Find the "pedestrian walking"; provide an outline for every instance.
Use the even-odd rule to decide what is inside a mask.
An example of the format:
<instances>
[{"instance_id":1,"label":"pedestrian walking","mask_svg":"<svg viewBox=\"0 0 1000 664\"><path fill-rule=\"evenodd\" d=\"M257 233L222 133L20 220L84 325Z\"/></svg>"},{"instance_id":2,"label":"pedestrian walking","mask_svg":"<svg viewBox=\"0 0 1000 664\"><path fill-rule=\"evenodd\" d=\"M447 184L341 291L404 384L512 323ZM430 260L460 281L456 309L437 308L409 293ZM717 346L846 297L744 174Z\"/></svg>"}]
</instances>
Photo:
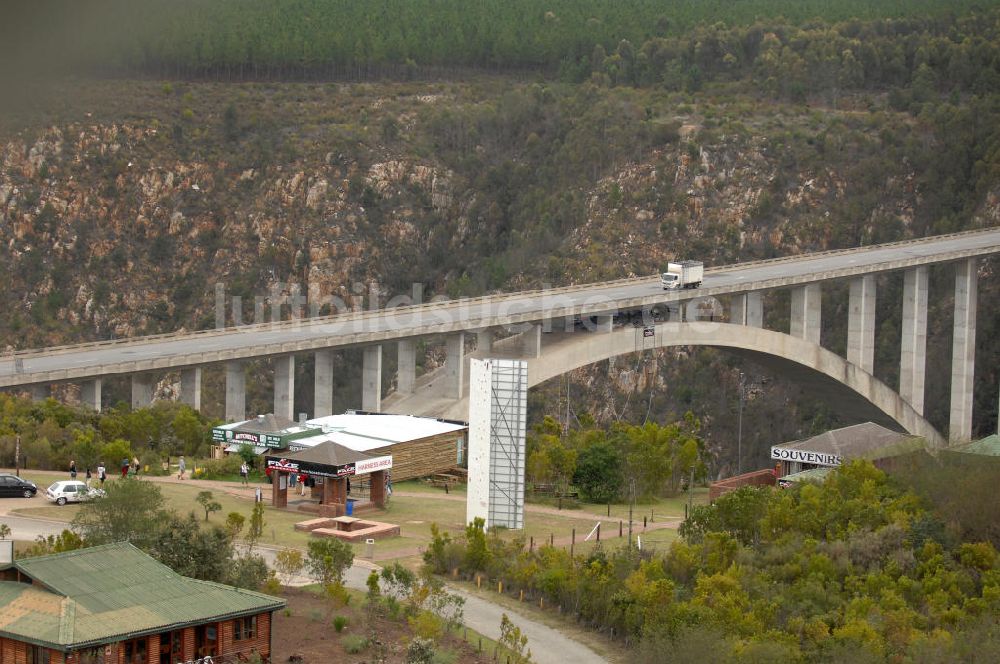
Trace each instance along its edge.
<instances>
[{"instance_id":1,"label":"pedestrian walking","mask_svg":"<svg viewBox=\"0 0 1000 664\"><path fill-rule=\"evenodd\" d=\"M132 463L135 477L138 478L140 471L140 462L137 456L133 458Z\"/></svg>"},{"instance_id":2,"label":"pedestrian walking","mask_svg":"<svg viewBox=\"0 0 1000 664\"><path fill-rule=\"evenodd\" d=\"M122 459L120 467L121 471L121 477L124 478L127 476L130 467L130 463L127 457Z\"/></svg>"},{"instance_id":3,"label":"pedestrian walking","mask_svg":"<svg viewBox=\"0 0 1000 664\"><path fill-rule=\"evenodd\" d=\"M77 468L75 462L75 460L71 460L69 466L69 471L71 479L76 479L77 475Z\"/></svg>"},{"instance_id":4,"label":"pedestrian walking","mask_svg":"<svg viewBox=\"0 0 1000 664\"><path fill-rule=\"evenodd\" d=\"M186 471L186 466L185 461L183 456L180 456L178 465L179 471L178 475L178 479L184 479L185 469Z\"/></svg>"},{"instance_id":5,"label":"pedestrian walking","mask_svg":"<svg viewBox=\"0 0 1000 664\"><path fill-rule=\"evenodd\" d=\"M90 488L92 479L92 474L91 470L88 465L86 469L86 476L85 474L87 488Z\"/></svg>"},{"instance_id":6,"label":"pedestrian walking","mask_svg":"<svg viewBox=\"0 0 1000 664\"><path fill-rule=\"evenodd\" d=\"M245 486L248 484L248 478L249 468L246 462L247 461L243 461L240 468L241 483Z\"/></svg>"},{"instance_id":7,"label":"pedestrian walking","mask_svg":"<svg viewBox=\"0 0 1000 664\"><path fill-rule=\"evenodd\" d=\"M102 488L106 479L106 469L105 465L102 460L97 467L98 477Z\"/></svg>"}]
</instances>

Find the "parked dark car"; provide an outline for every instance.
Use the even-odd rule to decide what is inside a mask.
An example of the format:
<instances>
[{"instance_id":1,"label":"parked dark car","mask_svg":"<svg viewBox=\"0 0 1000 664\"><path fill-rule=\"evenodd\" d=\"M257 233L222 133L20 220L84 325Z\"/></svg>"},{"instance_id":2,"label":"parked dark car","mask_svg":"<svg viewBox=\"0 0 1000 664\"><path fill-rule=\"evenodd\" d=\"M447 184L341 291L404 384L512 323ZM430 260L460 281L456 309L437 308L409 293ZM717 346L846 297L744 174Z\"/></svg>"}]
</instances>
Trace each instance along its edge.
<instances>
[{"instance_id":1,"label":"parked dark car","mask_svg":"<svg viewBox=\"0 0 1000 664\"><path fill-rule=\"evenodd\" d=\"M10 474L0 474L0 497L21 497L30 498L36 495L37 491L37 486L31 482Z\"/></svg>"}]
</instances>

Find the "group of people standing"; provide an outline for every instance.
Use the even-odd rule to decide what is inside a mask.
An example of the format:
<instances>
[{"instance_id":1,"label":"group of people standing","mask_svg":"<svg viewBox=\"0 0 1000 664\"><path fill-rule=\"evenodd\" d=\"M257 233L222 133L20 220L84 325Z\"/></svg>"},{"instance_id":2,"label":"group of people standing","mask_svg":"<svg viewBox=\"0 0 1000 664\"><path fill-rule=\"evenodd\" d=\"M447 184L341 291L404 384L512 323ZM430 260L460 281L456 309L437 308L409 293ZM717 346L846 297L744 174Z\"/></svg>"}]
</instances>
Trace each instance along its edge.
<instances>
[{"instance_id":1,"label":"group of people standing","mask_svg":"<svg viewBox=\"0 0 1000 664\"><path fill-rule=\"evenodd\" d=\"M107 477L105 465L103 461L100 461L96 469L97 477L99 480L101 486L103 487ZM69 466L69 471L71 479L76 479L78 474L77 468L75 460L71 460ZM92 472L89 466L85 470L85 478L87 486L90 487L93 476ZM136 469L138 462L136 458ZM138 470L136 470L136 475L138 474Z\"/></svg>"}]
</instances>

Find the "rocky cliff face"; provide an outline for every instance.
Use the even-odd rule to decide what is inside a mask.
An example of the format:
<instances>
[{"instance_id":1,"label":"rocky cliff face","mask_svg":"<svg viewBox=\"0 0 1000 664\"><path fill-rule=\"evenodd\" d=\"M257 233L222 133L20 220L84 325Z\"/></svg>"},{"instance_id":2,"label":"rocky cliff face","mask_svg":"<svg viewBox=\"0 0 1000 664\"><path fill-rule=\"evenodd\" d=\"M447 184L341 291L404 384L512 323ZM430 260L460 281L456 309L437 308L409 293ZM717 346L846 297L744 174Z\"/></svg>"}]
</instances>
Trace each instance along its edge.
<instances>
[{"instance_id":1,"label":"rocky cliff face","mask_svg":"<svg viewBox=\"0 0 1000 664\"><path fill-rule=\"evenodd\" d=\"M925 203L933 185L898 143L918 133L901 118L847 111L726 106L707 98L690 105L618 89L586 93L617 109L599 121L567 116L578 98L562 102L536 87L498 80L495 89L472 85L244 86L186 86L184 92L160 91L155 84L107 83L69 109L23 122L0 135L0 275L7 287L0 294L0 347L11 349L205 327L215 324L216 284L242 299L241 320L250 321L255 312L298 290L315 302L332 295L346 302L374 287L382 299L409 291L412 281L427 284L427 293L464 294L655 273L669 258L696 257L714 264L897 239L936 231ZM618 394L647 393L649 387L676 394L660 409L693 407L688 397L676 395L678 373L665 367L683 360L674 352L649 369L622 365L612 371ZM981 194L963 228L1000 222L1000 186ZM611 419L611 413L595 387L587 392L592 409ZM600 370L580 373L581 384L597 386ZM611 137L618 108L623 110L619 138ZM919 134L933 153L935 138Z\"/></svg>"}]
</instances>

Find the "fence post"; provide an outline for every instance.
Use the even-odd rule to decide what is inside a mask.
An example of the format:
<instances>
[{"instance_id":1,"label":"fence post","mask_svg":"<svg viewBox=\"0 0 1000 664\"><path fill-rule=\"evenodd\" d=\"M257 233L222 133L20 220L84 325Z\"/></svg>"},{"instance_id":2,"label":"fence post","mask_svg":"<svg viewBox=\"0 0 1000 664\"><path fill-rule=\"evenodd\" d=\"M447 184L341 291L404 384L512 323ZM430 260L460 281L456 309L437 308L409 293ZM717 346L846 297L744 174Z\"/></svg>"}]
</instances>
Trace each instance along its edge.
<instances>
[{"instance_id":1,"label":"fence post","mask_svg":"<svg viewBox=\"0 0 1000 664\"><path fill-rule=\"evenodd\" d=\"M600 543L600 531L601 533L600 524L601 526L600 521L597 525L596 536L596 541Z\"/></svg>"},{"instance_id":2,"label":"fence post","mask_svg":"<svg viewBox=\"0 0 1000 664\"><path fill-rule=\"evenodd\" d=\"M623 523L620 519L619 526L619 537L620 539L623 535Z\"/></svg>"},{"instance_id":3,"label":"fence post","mask_svg":"<svg viewBox=\"0 0 1000 664\"><path fill-rule=\"evenodd\" d=\"M572 558L574 554L575 544L575 526L572 530L571 541L571 545L570 549L571 557Z\"/></svg>"},{"instance_id":4,"label":"fence post","mask_svg":"<svg viewBox=\"0 0 1000 664\"><path fill-rule=\"evenodd\" d=\"M529 552L533 552L534 544L534 540L533 536L530 537L529 548Z\"/></svg>"},{"instance_id":5,"label":"fence post","mask_svg":"<svg viewBox=\"0 0 1000 664\"><path fill-rule=\"evenodd\" d=\"M554 534L552 533L550 533L550 547L554 547Z\"/></svg>"},{"instance_id":6,"label":"fence post","mask_svg":"<svg viewBox=\"0 0 1000 664\"><path fill-rule=\"evenodd\" d=\"M648 517L644 516L643 521L643 529L645 530L647 526L647 518Z\"/></svg>"}]
</instances>

